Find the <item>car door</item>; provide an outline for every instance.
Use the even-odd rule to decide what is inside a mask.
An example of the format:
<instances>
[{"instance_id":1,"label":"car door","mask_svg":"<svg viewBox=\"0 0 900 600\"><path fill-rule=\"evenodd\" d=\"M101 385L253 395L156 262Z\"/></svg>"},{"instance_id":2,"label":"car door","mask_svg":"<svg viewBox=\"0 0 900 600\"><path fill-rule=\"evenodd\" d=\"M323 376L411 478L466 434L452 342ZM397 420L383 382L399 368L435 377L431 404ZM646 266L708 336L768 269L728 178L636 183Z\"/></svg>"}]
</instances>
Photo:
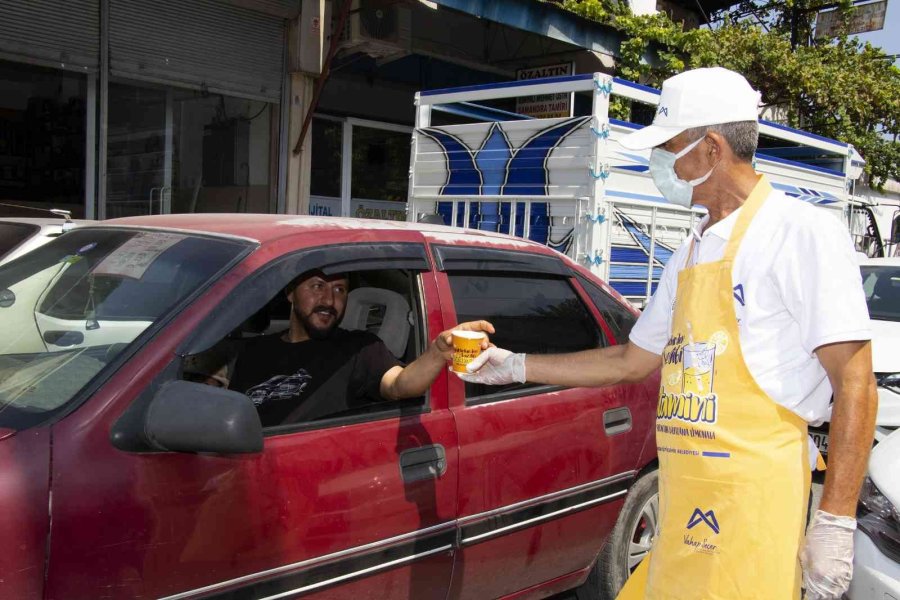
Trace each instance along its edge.
<instances>
[{"instance_id":1,"label":"car door","mask_svg":"<svg viewBox=\"0 0 900 600\"><path fill-rule=\"evenodd\" d=\"M309 269L349 271L395 268L409 276L418 352L442 327L437 291L421 241L410 235L355 244L322 238L320 247L282 253L287 242L260 250L201 301L140 353L83 407L54 427L53 509L47 598L353 598L444 598L449 584L455 533L457 477L457 439L446 399L447 375L443 372L424 399L375 407L372 411L264 430L264 449L257 454L227 455L151 452L134 441L143 405L182 372L182 356L204 350L256 312L294 276Z\"/></svg>"},{"instance_id":2,"label":"car door","mask_svg":"<svg viewBox=\"0 0 900 600\"><path fill-rule=\"evenodd\" d=\"M572 585L594 561L613 525L635 471L624 450L633 440L629 439L628 416L629 392L627 388L585 389L519 385L498 388L469 384L451 377L450 400L459 435L459 543L450 598L497 598L556 579L560 590ZM549 353L573 351L604 345L608 337L576 288L568 267L556 256L497 249L433 245L448 320L488 319L497 329L491 341L512 351Z\"/></svg>"}]
</instances>

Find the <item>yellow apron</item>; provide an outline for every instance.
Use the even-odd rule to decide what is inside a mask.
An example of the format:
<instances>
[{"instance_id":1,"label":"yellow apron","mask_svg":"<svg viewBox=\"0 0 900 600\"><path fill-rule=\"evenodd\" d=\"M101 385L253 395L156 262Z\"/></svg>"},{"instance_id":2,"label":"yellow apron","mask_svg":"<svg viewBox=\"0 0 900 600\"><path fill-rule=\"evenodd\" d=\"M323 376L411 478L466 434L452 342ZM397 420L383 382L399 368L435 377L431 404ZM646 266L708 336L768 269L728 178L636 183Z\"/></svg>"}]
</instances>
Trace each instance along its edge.
<instances>
[{"instance_id":1,"label":"yellow apron","mask_svg":"<svg viewBox=\"0 0 900 600\"><path fill-rule=\"evenodd\" d=\"M660 499L660 532L652 554L618 597L658 600L799 600L801 573L797 555L804 533L810 482L806 421L774 402L757 384L745 364L739 341L739 330L734 307L736 293L731 274L734 259L749 224L772 190L767 180L762 176L742 208L721 261L685 267L679 274L671 335L663 354L664 363L657 415Z\"/></svg>"}]
</instances>

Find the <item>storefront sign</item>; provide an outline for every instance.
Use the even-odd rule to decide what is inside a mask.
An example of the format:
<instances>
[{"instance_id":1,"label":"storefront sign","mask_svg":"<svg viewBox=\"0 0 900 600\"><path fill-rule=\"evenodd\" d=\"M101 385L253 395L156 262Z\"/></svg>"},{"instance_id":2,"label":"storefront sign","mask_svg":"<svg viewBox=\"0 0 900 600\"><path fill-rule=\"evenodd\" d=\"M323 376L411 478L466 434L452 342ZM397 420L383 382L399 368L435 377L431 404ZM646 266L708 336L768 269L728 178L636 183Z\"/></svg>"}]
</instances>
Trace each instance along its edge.
<instances>
[{"instance_id":1,"label":"storefront sign","mask_svg":"<svg viewBox=\"0 0 900 600\"><path fill-rule=\"evenodd\" d=\"M887 0L882 0L877 2L855 6L853 13L847 20L847 29L845 33L849 35L879 30L883 30L887 6ZM832 38L844 33L842 29L844 23L843 16L845 11L837 10L818 13L816 24L816 37L820 39Z\"/></svg>"},{"instance_id":2,"label":"storefront sign","mask_svg":"<svg viewBox=\"0 0 900 600\"><path fill-rule=\"evenodd\" d=\"M341 198L332 198L311 196L309 204L309 215L320 216L328 216L341 217Z\"/></svg>"},{"instance_id":3,"label":"storefront sign","mask_svg":"<svg viewBox=\"0 0 900 600\"><path fill-rule=\"evenodd\" d=\"M401 221L406 221L406 202L386 201L358 200L355 199L351 201L351 217L364 218Z\"/></svg>"},{"instance_id":4,"label":"storefront sign","mask_svg":"<svg viewBox=\"0 0 900 600\"><path fill-rule=\"evenodd\" d=\"M572 116L573 97L571 93L553 94L521 97L517 99L516 108L517 113L537 118L559 118ZM574 72L574 63L562 63L551 65L517 70L517 80L523 80L552 77L571 76Z\"/></svg>"}]
</instances>

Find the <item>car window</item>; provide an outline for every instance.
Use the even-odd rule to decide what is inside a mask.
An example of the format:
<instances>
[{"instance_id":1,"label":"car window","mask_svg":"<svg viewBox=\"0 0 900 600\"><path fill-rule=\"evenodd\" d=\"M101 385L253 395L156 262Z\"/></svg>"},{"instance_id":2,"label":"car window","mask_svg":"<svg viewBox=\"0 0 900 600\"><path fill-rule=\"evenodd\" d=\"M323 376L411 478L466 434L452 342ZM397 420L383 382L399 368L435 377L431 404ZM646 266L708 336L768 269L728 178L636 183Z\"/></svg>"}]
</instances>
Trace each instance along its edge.
<instances>
[{"instance_id":1,"label":"car window","mask_svg":"<svg viewBox=\"0 0 900 600\"><path fill-rule=\"evenodd\" d=\"M295 281L281 281L275 293L261 310L247 313L243 324L208 350L185 357L181 376L187 380L225 387L247 395L256 407L266 434L296 431L393 416L400 411L420 411L428 405L424 396L394 403L381 398L378 389L382 375L393 366L411 363L422 351L426 338L423 322L418 272L402 269L380 269L352 272L346 276L347 292L341 321L311 341L289 342L292 313L308 317L303 306L295 307L289 300L288 291L297 281L289 271L284 276Z\"/></svg>"},{"instance_id":2,"label":"car window","mask_svg":"<svg viewBox=\"0 0 900 600\"><path fill-rule=\"evenodd\" d=\"M543 354L572 352L597 347L602 344L602 336L597 324L568 280L561 277L503 273L449 272L449 279L458 322L485 319L494 325L496 332L490 340L498 346L516 352ZM466 383L466 399L482 398L535 386L488 386Z\"/></svg>"},{"instance_id":3,"label":"car window","mask_svg":"<svg viewBox=\"0 0 900 600\"><path fill-rule=\"evenodd\" d=\"M31 236L36 234L41 230L38 225L24 223L8 222L0 222L0 259Z\"/></svg>"},{"instance_id":4,"label":"car window","mask_svg":"<svg viewBox=\"0 0 900 600\"><path fill-rule=\"evenodd\" d=\"M870 317L875 320L900 321L900 267L894 266L862 266L861 270L863 281L863 285Z\"/></svg>"},{"instance_id":5,"label":"car window","mask_svg":"<svg viewBox=\"0 0 900 600\"><path fill-rule=\"evenodd\" d=\"M634 314L598 286L585 277L578 274L577 278L615 336L617 343L622 344L627 343L630 332L636 322L637 318Z\"/></svg>"},{"instance_id":6,"label":"car window","mask_svg":"<svg viewBox=\"0 0 900 600\"><path fill-rule=\"evenodd\" d=\"M213 281L248 248L248 243L176 233L100 228L73 231L0 268L0 358L0 427L23 428L39 423L63 407L143 332L167 316L179 303Z\"/></svg>"}]
</instances>

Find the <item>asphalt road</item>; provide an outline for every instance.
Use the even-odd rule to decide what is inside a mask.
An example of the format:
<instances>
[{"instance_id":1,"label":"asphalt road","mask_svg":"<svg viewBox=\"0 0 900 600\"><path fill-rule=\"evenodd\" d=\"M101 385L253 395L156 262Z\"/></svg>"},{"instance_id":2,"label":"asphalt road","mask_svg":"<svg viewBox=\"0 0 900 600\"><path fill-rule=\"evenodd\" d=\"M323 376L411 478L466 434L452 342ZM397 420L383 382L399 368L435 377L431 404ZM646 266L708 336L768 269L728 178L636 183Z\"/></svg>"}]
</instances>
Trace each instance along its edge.
<instances>
[{"instance_id":1,"label":"asphalt road","mask_svg":"<svg viewBox=\"0 0 900 600\"><path fill-rule=\"evenodd\" d=\"M813 473L812 490L813 499L812 504L811 515L816 510L820 502L821 498L824 480L824 473L817 472ZM556 595L548 600L575 600L575 595L572 593L566 593L564 594Z\"/></svg>"}]
</instances>

